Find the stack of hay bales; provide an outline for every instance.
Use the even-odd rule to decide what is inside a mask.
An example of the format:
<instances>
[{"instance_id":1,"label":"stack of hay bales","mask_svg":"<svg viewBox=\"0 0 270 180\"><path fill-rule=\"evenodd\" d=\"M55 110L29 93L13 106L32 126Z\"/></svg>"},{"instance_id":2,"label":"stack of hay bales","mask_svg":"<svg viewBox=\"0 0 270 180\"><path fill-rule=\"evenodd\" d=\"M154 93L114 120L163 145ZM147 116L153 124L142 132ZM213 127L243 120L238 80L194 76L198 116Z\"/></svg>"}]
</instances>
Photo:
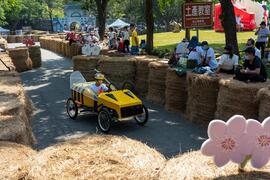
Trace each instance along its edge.
<instances>
[{"instance_id":1,"label":"stack of hay bales","mask_svg":"<svg viewBox=\"0 0 270 180\"><path fill-rule=\"evenodd\" d=\"M186 114L188 119L191 121L196 122L204 122L208 123L209 122L215 118L215 114L217 107L217 100L219 89L219 81L222 77L211 77L207 75L203 74L187 73L187 89L188 93L187 110Z\"/></svg>"},{"instance_id":2,"label":"stack of hay bales","mask_svg":"<svg viewBox=\"0 0 270 180\"><path fill-rule=\"evenodd\" d=\"M259 120L262 121L266 118L270 116L270 86L267 87L262 89L260 90L259 90L257 98L258 97L259 99Z\"/></svg>"},{"instance_id":3,"label":"stack of hay bales","mask_svg":"<svg viewBox=\"0 0 270 180\"><path fill-rule=\"evenodd\" d=\"M107 78L109 79L119 87L123 87L122 86L125 81L129 81L133 83L134 83L135 79L136 66L135 65L135 58L131 56L127 56L119 58L119 57L100 56L100 60L98 63L99 70L106 75Z\"/></svg>"},{"instance_id":4,"label":"stack of hay bales","mask_svg":"<svg viewBox=\"0 0 270 180\"><path fill-rule=\"evenodd\" d=\"M33 69L32 68L32 62L29 56L28 48L16 48L12 49L8 49L9 55L11 58L15 66L17 71L20 72L21 72Z\"/></svg>"},{"instance_id":5,"label":"stack of hay bales","mask_svg":"<svg viewBox=\"0 0 270 180\"><path fill-rule=\"evenodd\" d=\"M29 46L28 48L30 57L32 61L33 68L37 68L41 67L41 61L42 63L41 55L41 51L39 46Z\"/></svg>"},{"instance_id":6,"label":"stack of hay bales","mask_svg":"<svg viewBox=\"0 0 270 180\"><path fill-rule=\"evenodd\" d=\"M236 114L242 115L246 118L250 118L257 119L258 117L258 113L259 103L257 100L256 96L258 92L261 88L266 87L268 83L247 83L231 79L227 80L221 80L220 83L220 89L218 97L217 106L216 118L226 120L232 116Z\"/></svg>"},{"instance_id":7,"label":"stack of hay bales","mask_svg":"<svg viewBox=\"0 0 270 180\"><path fill-rule=\"evenodd\" d=\"M8 48L8 44L6 39L5 39L0 36L0 48L7 49Z\"/></svg>"},{"instance_id":8,"label":"stack of hay bales","mask_svg":"<svg viewBox=\"0 0 270 180\"><path fill-rule=\"evenodd\" d=\"M69 58L73 58L71 57L79 55L81 54L81 47L82 49L81 45L80 45L77 43L72 43L72 45L70 47L70 54Z\"/></svg>"},{"instance_id":9,"label":"stack of hay bales","mask_svg":"<svg viewBox=\"0 0 270 180\"><path fill-rule=\"evenodd\" d=\"M2 141L4 142L0 142L0 179L14 179L21 180L26 178L30 169L30 162L31 158L35 156L36 152L29 147L13 143Z\"/></svg>"},{"instance_id":10,"label":"stack of hay bales","mask_svg":"<svg viewBox=\"0 0 270 180\"><path fill-rule=\"evenodd\" d=\"M22 35L19 35L15 36L16 43L22 43L24 38Z\"/></svg>"},{"instance_id":11,"label":"stack of hay bales","mask_svg":"<svg viewBox=\"0 0 270 180\"><path fill-rule=\"evenodd\" d=\"M142 143L137 141L122 137L110 136L92 136L70 140L64 143L53 146L39 152L32 162L32 166L27 177L29 179L158 179L159 172L164 165L165 159L161 154Z\"/></svg>"},{"instance_id":12,"label":"stack of hay bales","mask_svg":"<svg viewBox=\"0 0 270 180\"><path fill-rule=\"evenodd\" d=\"M141 96L146 96L148 91L148 87L149 67L148 68L150 62L157 61L158 59L157 57L145 56L140 56L136 57L136 71L135 84L135 88L136 92L139 92Z\"/></svg>"},{"instance_id":13,"label":"stack of hay bales","mask_svg":"<svg viewBox=\"0 0 270 180\"><path fill-rule=\"evenodd\" d=\"M64 56L67 57L71 57L71 53L70 48L71 50L69 43L69 41L65 41L63 42L64 50Z\"/></svg>"},{"instance_id":14,"label":"stack of hay bales","mask_svg":"<svg viewBox=\"0 0 270 180\"><path fill-rule=\"evenodd\" d=\"M165 103L165 97L166 83L166 79L167 69L169 66L167 61L159 61L157 62L153 62L149 63L149 81L147 99L150 101L157 104L164 105Z\"/></svg>"},{"instance_id":15,"label":"stack of hay bales","mask_svg":"<svg viewBox=\"0 0 270 180\"><path fill-rule=\"evenodd\" d=\"M46 37L40 37L39 39L40 43L40 47L46 49L45 46L45 41Z\"/></svg>"},{"instance_id":16,"label":"stack of hay bales","mask_svg":"<svg viewBox=\"0 0 270 180\"><path fill-rule=\"evenodd\" d=\"M16 36L12 35L8 35L7 39L8 43L16 43Z\"/></svg>"},{"instance_id":17,"label":"stack of hay bales","mask_svg":"<svg viewBox=\"0 0 270 180\"><path fill-rule=\"evenodd\" d=\"M198 179L202 180L211 179L232 179L230 180L237 179L245 180L260 179L270 179L270 163L258 170L251 167L249 162L245 168L245 172L239 173L238 169L239 165L230 162L222 168L218 168L214 163L213 158L202 155L200 151L195 151L193 152L189 152L172 159L170 159L160 173L159 179L163 180L178 179Z\"/></svg>"},{"instance_id":18,"label":"stack of hay bales","mask_svg":"<svg viewBox=\"0 0 270 180\"><path fill-rule=\"evenodd\" d=\"M99 57L90 56L78 55L73 57L73 70L76 71L80 71L84 77L87 81L93 81L94 79L95 71L93 70L97 68L98 60L99 62Z\"/></svg>"},{"instance_id":19,"label":"stack of hay bales","mask_svg":"<svg viewBox=\"0 0 270 180\"><path fill-rule=\"evenodd\" d=\"M167 111L171 111L176 112L185 113L186 109L187 97L187 87L186 74L180 77L176 72L174 69L170 68L167 69L166 84L166 93L165 91L166 99L165 97L166 101L165 108Z\"/></svg>"},{"instance_id":20,"label":"stack of hay bales","mask_svg":"<svg viewBox=\"0 0 270 180\"><path fill-rule=\"evenodd\" d=\"M4 63L4 65L1 61L0 64L0 71L10 71L15 70L15 67L13 63L11 58L10 57L7 53L0 53L0 58Z\"/></svg>"}]
</instances>

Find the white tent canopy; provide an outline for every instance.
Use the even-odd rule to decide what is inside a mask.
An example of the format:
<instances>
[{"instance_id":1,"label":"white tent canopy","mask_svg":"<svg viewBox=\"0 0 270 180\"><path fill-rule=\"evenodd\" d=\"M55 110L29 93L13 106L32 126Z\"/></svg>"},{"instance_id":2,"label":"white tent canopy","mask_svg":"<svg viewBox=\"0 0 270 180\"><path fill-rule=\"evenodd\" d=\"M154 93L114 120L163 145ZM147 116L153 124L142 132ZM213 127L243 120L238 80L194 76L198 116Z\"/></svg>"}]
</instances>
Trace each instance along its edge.
<instances>
[{"instance_id":1,"label":"white tent canopy","mask_svg":"<svg viewBox=\"0 0 270 180\"><path fill-rule=\"evenodd\" d=\"M1 27L0 28L0 33L2 32L6 33L10 31Z\"/></svg>"},{"instance_id":2,"label":"white tent canopy","mask_svg":"<svg viewBox=\"0 0 270 180\"><path fill-rule=\"evenodd\" d=\"M108 26L109 27L115 27L122 28L128 26L129 26L131 25L125 22L120 19L117 19L117 20Z\"/></svg>"}]
</instances>

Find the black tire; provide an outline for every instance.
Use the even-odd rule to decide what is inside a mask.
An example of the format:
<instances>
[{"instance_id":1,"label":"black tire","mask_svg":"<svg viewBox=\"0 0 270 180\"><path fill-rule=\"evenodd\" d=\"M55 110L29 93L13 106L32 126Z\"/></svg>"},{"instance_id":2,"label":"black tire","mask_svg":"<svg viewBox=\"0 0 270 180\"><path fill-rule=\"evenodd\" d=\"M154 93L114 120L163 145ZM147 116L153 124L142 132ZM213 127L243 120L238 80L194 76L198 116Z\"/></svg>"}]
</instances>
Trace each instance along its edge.
<instances>
[{"instance_id":1,"label":"black tire","mask_svg":"<svg viewBox=\"0 0 270 180\"><path fill-rule=\"evenodd\" d=\"M136 116L134 117L137 123L142 126L147 123L149 117L148 113L148 109L143 105L143 113L144 111L143 115Z\"/></svg>"},{"instance_id":2,"label":"black tire","mask_svg":"<svg viewBox=\"0 0 270 180\"><path fill-rule=\"evenodd\" d=\"M104 108L98 113L98 126L99 128L102 132L107 133L110 131L111 125L111 119L112 119L110 114L108 110Z\"/></svg>"},{"instance_id":3,"label":"black tire","mask_svg":"<svg viewBox=\"0 0 270 180\"><path fill-rule=\"evenodd\" d=\"M133 82L129 81L125 81L123 84L121 89L123 89L121 90L127 89L134 93L136 93L135 90L135 86Z\"/></svg>"},{"instance_id":4,"label":"black tire","mask_svg":"<svg viewBox=\"0 0 270 180\"><path fill-rule=\"evenodd\" d=\"M68 114L71 119L75 120L78 114L78 107L74 100L70 98L69 98L66 103L66 109Z\"/></svg>"}]
</instances>

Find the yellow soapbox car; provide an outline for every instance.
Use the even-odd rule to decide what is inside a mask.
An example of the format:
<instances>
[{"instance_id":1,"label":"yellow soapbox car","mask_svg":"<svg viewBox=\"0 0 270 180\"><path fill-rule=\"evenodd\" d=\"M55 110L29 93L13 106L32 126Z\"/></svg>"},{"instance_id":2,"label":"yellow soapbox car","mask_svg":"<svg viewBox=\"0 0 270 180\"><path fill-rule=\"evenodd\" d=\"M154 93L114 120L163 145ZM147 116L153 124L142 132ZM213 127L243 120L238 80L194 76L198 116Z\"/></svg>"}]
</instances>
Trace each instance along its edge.
<instances>
[{"instance_id":1,"label":"yellow soapbox car","mask_svg":"<svg viewBox=\"0 0 270 180\"><path fill-rule=\"evenodd\" d=\"M96 93L91 90L91 86L96 82L87 82L79 71L74 71L70 76L70 80L71 98L67 99L66 108L68 114L71 119L76 119L79 112L90 111L97 114L98 120L98 126L101 131L106 133L110 131L111 125L114 122L135 119L139 125L144 125L148 120L148 109L144 106L142 101L133 93L129 89L117 90L116 88L109 80L105 78L104 82L109 89L109 92L105 92L98 94L94 94Z\"/></svg>"}]
</instances>

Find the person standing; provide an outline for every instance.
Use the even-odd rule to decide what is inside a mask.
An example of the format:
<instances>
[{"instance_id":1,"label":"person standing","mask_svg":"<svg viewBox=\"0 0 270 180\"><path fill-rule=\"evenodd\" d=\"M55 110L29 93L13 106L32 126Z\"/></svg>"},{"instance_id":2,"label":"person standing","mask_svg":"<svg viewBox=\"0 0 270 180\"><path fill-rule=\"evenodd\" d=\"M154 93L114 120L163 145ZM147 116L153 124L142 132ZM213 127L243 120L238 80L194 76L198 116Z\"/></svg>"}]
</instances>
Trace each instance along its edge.
<instances>
[{"instance_id":1,"label":"person standing","mask_svg":"<svg viewBox=\"0 0 270 180\"><path fill-rule=\"evenodd\" d=\"M129 35L128 27L125 27L123 32L122 33L123 38L124 42L124 46L123 50L124 54L125 52L129 53L130 38L130 33Z\"/></svg>"},{"instance_id":2,"label":"person standing","mask_svg":"<svg viewBox=\"0 0 270 180\"><path fill-rule=\"evenodd\" d=\"M132 24L130 25L131 35L132 33L131 37L132 41L131 39L131 55L139 55L139 40L138 35L135 24Z\"/></svg>"},{"instance_id":3,"label":"person standing","mask_svg":"<svg viewBox=\"0 0 270 180\"><path fill-rule=\"evenodd\" d=\"M110 27L109 30L108 34L109 40L109 47L110 49L114 49L115 47L115 36L116 36L114 31L112 27Z\"/></svg>"},{"instance_id":4,"label":"person standing","mask_svg":"<svg viewBox=\"0 0 270 180\"><path fill-rule=\"evenodd\" d=\"M260 50L261 50L261 55L262 59L264 58L264 54L267 41L268 43L268 38L270 34L270 33L269 29L266 28L266 24L263 20L260 25L260 27L255 33L258 37L257 36L257 41L255 46Z\"/></svg>"}]
</instances>

